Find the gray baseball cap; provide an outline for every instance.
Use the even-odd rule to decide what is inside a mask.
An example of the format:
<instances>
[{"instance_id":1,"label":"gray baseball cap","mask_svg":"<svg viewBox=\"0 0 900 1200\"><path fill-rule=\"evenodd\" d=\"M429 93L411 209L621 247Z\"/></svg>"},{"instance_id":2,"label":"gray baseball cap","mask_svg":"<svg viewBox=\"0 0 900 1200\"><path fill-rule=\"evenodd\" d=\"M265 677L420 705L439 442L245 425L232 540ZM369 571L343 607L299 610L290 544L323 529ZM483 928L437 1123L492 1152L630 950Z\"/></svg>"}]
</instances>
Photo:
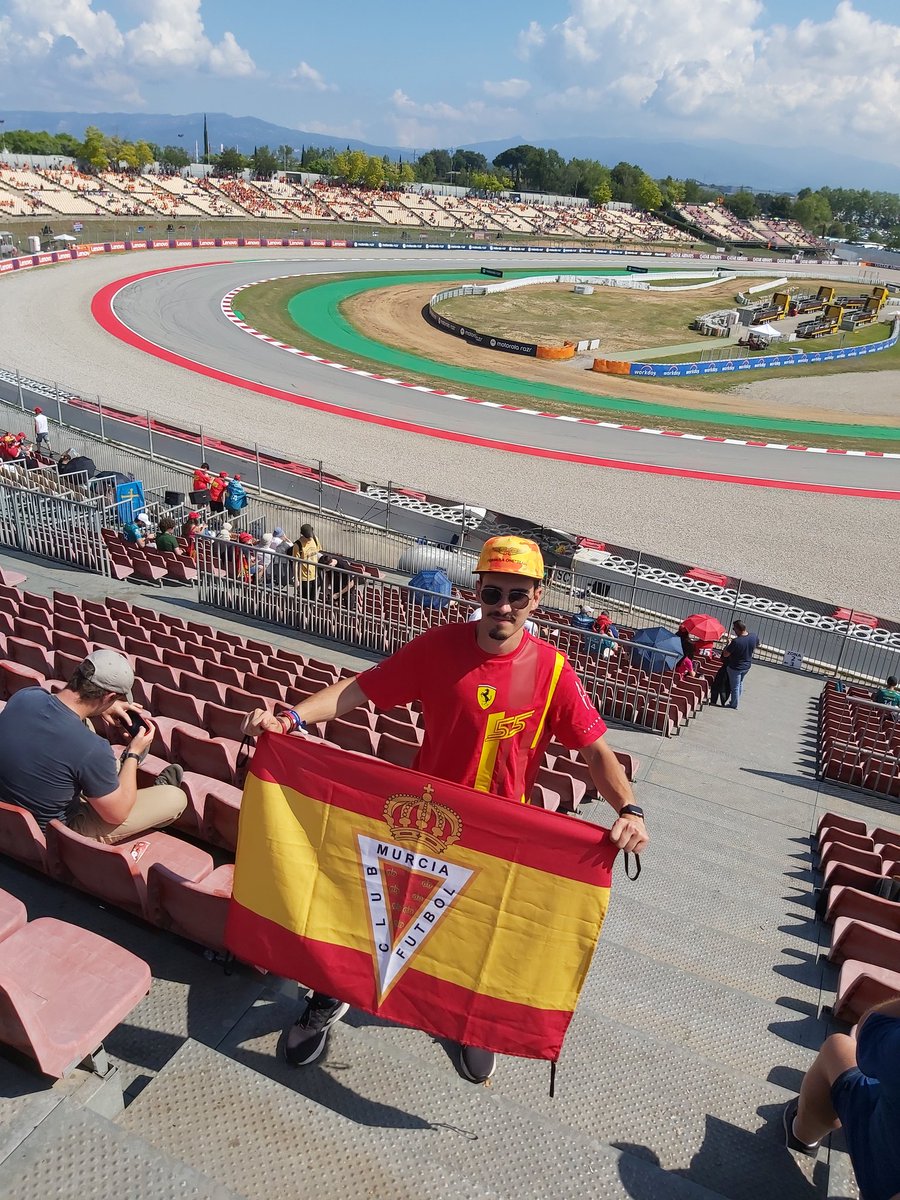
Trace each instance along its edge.
<instances>
[{"instance_id":1,"label":"gray baseball cap","mask_svg":"<svg viewBox=\"0 0 900 1200\"><path fill-rule=\"evenodd\" d=\"M85 664L90 663L93 668L90 681L103 689L121 694L129 702L133 702L132 689L135 677L132 667L124 656L112 650L100 649L93 652L84 660Z\"/></svg>"}]
</instances>

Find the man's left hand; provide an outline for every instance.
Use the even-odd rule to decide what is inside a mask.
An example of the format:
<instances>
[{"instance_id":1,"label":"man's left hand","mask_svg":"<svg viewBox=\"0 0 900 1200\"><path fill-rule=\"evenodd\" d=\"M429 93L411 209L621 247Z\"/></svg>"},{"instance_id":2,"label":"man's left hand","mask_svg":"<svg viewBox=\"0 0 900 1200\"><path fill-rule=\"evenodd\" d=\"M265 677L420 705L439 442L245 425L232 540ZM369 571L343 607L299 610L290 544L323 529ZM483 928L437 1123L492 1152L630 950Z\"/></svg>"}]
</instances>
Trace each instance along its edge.
<instances>
[{"instance_id":1,"label":"man's left hand","mask_svg":"<svg viewBox=\"0 0 900 1200\"><path fill-rule=\"evenodd\" d=\"M617 818L610 831L610 839L619 850L637 853L643 852L649 844L649 837L642 818L631 815L625 815Z\"/></svg>"}]
</instances>

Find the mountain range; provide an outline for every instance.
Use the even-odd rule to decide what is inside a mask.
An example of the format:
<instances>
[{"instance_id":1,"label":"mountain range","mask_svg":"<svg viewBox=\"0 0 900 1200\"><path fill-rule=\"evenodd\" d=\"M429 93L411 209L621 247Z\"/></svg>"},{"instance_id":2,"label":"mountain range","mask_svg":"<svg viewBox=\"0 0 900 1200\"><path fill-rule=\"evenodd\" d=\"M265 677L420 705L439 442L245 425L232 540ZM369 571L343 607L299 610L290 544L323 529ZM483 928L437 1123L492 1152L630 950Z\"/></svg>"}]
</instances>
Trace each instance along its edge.
<instances>
[{"instance_id":1,"label":"mountain range","mask_svg":"<svg viewBox=\"0 0 900 1200\"><path fill-rule=\"evenodd\" d=\"M535 145L556 149L564 158L578 157L596 159L612 167L621 160L637 164L654 177L694 178L713 186L731 189L743 186L759 191L796 193L802 187L843 186L900 193L900 167L802 143L789 147L758 144L744 144L731 140L664 141L625 137L572 136L553 138L531 138L521 135L473 143L460 147L482 153L490 160L506 148L530 141ZM100 127L106 133L131 141L143 139L162 145L182 143L188 151L202 143L204 114L92 113L19 111L4 110L4 128L67 132L81 139L88 124ZM208 113L210 147L236 146L247 155L257 146L313 146L356 149L406 160L430 147L405 148L374 144L340 136L294 129L249 116L235 117L222 113Z\"/></svg>"}]
</instances>

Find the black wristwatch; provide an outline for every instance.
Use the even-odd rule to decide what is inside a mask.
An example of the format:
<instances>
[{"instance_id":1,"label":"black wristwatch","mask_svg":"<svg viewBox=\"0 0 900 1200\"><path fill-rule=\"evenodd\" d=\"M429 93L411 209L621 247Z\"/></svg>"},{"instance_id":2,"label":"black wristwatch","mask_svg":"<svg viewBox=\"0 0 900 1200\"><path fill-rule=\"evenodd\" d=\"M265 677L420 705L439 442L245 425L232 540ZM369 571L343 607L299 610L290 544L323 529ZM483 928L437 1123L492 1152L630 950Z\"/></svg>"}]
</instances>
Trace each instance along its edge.
<instances>
[{"instance_id":1,"label":"black wristwatch","mask_svg":"<svg viewBox=\"0 0 900 1200\"><path fill-rule=\"evenodd\" d=\"M617 816L635 816L645 820L644 810L640 806L633 804L627 804L620 809Z\"/></svg>"},{"instance_id":2,"label":"black wristwatch","mask_svg":"<svg viewBox=\"0 0 900 1200\"><path fill-rule=\"evenodd\" d=\"M129 750L122 755L121 762L123 763L130 758L134 759L139 765L143 760L143 756L135 752Z\"/></svg>"}]
</instances>

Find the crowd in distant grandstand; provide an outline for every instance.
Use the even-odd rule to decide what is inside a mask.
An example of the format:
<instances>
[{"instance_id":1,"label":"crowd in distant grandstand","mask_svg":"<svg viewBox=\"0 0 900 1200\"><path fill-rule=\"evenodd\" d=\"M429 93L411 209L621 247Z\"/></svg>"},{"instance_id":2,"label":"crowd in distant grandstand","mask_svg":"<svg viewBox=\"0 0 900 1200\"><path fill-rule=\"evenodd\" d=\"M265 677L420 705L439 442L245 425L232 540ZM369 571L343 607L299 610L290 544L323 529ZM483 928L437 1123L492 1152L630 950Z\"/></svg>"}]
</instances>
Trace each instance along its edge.
<instances>
[{"instance_id":1,"label":"crowd in distant grandstand","mask_svg":"<svg viewBox=\"0 0 900 1200\"><path fill-rule=\"evenodd\" d=\"M0 163L0 207L11 216L72 217L127 216L194 220L217 217L338 222L438 232L448 237L462 233L497 239L512 235L591 240L628 245L662 243L687 245L697 240L694 234L667 222L661 216L624 205L591 206L574 202L530 202L497 196L438 194L429 190L364 188L320 180L308 182L286 176L265 180L213 177L192 178L177 174L107 171L91 176L72 166L45 168ZM818 242L796 222L771 218L738 219L721 204L685 205L677 210L683 221L709 239L730 244L768 246L778 249L812 249Z\"/></svg>"}]
</instances>

